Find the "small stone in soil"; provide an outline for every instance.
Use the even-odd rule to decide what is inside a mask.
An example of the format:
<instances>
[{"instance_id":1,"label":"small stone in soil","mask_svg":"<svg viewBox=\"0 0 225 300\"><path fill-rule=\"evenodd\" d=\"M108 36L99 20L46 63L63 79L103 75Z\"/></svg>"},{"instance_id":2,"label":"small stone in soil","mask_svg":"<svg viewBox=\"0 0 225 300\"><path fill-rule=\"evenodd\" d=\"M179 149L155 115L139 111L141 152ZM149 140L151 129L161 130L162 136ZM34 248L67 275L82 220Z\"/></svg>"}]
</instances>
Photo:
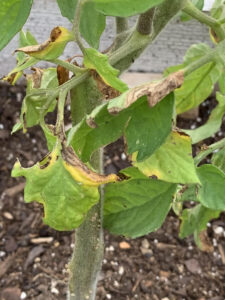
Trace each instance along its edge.
<instances>
[{"instance_id":1,"label":"small stone in soil","mask_svg":"<svg viewBox=\"0 0 225 300\"><path fill-rule=\"evenodd\" d=\"M9 212L4 212L3 215L6 219L11 220L15 219L14 218L13 215Z\"/></svg>"},{"instance_id":2,"label":"small stone in soil","mask_svg":"<svg viewBox=\"0 0 225 300\"><path fill-rule=\"evenodd\" d=\"M150 245L149 241L146 239L144 239L141 244L142 246L142 248L149 249Z\"/></svg>"},{"instance_id":3,"label":"small stone in soil","mask_svg":"<svg viewBox=\"0 0 225 300\"><path fill-rule=\"evenodd\" d=\"M122 243L121 241L119 245L120 249L126 250L131 248L130 244L124 241Z\"/></svg>"}]
</instances>

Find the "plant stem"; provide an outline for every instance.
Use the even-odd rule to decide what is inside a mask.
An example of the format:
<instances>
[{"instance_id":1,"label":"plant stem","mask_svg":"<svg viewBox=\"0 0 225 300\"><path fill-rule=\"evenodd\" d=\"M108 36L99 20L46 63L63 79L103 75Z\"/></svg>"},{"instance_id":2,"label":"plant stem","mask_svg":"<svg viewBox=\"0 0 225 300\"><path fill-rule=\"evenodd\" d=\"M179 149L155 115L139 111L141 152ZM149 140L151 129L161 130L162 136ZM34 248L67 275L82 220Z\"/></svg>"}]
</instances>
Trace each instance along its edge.
<instances>
[{"instance_id":1,"label":"plant stem","mask_svg":"<svg viewBox=\"0 0 225 300\"><path fill-rule=\"evenodd\" d=\"M116 17L116 33L119 34L127 30L128 30L128 20L125 18L120 17Z\"/></svg>"},{"instance_id":2,"label":"plant stem","mask_svg":"<svg viewBox=\"0 0 225 300\"><path fill-rule=\"evenodd\" d=\"M76 11L74 19L73 28L72 30L74 34L75 40L77 43L82 52L84 52L85 48L83 44L82 39L80 33L80 23L81 13L82 5L84 4L85 0L78 0L76 7Z\"/></svg>"},{"instance_id":3,"label":"plant stem","mask_svg":"<svg viewBox=\"0 0 225 300\"><path fill-rule=\"evenodd\" d=\"M206 146L206 148L200 151L194 159L195 164L197 165L205 158L210 154L216 150L220 149L221 148L225 147L225 138L224 138L219 141L215 143L208 146Z\"/></svg>"},{"instance_id":4,"label":"plant stem","mask_svg":"<svg viewBox=\"0 0 225 300\"><path fill-rule=\"evenodd\" d=\"M100 202L91 209L88 213L85 220L80 227L76 230L75 237L75 246L71 261L69 265L70 273L69 291L68 300L95 300L96 289L98 278L101 267L103 256L103 252L104 244L103 240L102 217L103 199L102 190L100 187ZM91 112L96 106L100 104L100 100L102 96L97 87L97 85L94 79L90 77L76 88L71 91L71 108L73 125L79 123L85 115ZM102 151L96 151L92 156L90 163L99 173L102 173Z\"/></svg>"},{"instance_id":5,"label":"plant stem","mask_svg":"<svg viewBox=\"0 0 225 300\"><path fill-rule=\"evenodd\" d=\"M155 11L155 8L153 7L146 12L140 15L138 19L137 27L136 28L139 33L144 35L148 35L151 34L152 30L153 19Z\"/></svg>"},{"instance_id":6,"label":"plant stem","mask_svg":"<svg viewBox=\"0 0 225 300\"><path fill-rule=\"evenodd\" d=\"M187 1L187 5L184 7L183 11L187 14L196 19L200 22L205 24L214 30L219 39L219 40L223 40L225 37L225 32L223 28L221 26L220 22L217 20L199 10L191 1Z\"/></svg>"},{"instance_id":7,"label":"plant stem","mask_svg":"<svg viewBox=\"0 0 225 300\"><path fill-rule=\"evenodd\" d=\"M59 95L57 111L56 131L56 135L60 135L62 132L62 130L64 134L64 108L67 96L67 91L64 90L59 93Z\"/></svg>"},{"instance_id":8,"label":"plant stem","mask_svg":"<svg viewBox=\"0 0 225 300\"><path fill-rule=\"evenodd\" d=\"M56 59L49 61L57 65L59 65L65 68L66 69L67 69L73 73L78 75L87 70L83 68L81 68L79 67L66 61L64 61L60 59Z\"/></svg>"}]
</instances>

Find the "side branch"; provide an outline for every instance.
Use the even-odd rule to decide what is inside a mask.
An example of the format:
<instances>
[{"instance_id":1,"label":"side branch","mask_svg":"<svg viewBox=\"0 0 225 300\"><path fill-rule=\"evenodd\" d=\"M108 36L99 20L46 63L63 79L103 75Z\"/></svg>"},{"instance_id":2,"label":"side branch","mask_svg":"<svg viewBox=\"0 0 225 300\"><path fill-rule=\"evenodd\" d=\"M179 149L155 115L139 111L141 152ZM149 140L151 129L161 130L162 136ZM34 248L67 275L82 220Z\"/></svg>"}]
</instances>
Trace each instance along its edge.
<instances>
[{"instance_id":1,"label":"side branch","mask_svg":"<svg viewBox=\"0 0 225 300\"><path fill-rule=\"evenodd\" d=\"M136 29L140 34L147 35L151 34L152 30L153 19L155 11L155 8L151 8L151 9L144 13L139 16L137 25Z\"/></svg>"},{"instance_id":2,"label":"side branch","mask_svg":"<svg viewBox=\"0 0 225 300\"><path fill-rule=\"evenodd\" d=\"M225 32L221 25L221 23L217 20L199 10L191 1L187 1L187 3L185 7L183 9L184 12L200 22L204 24L205 24L211 28L212 28L219 40L221 40L225 39Z\"/></svg>"},{"instance_id":3,"label":"side branch","mask_svg":"<svg viewBox=\"0 0 225 300\"><path fill-rule=\"evenodd\" d=\"M128 30L129 26L128 25L128 20L125 18L120 17L116 17L116 33L119 34L123 32Z\"/></svg>"}]
</instances>

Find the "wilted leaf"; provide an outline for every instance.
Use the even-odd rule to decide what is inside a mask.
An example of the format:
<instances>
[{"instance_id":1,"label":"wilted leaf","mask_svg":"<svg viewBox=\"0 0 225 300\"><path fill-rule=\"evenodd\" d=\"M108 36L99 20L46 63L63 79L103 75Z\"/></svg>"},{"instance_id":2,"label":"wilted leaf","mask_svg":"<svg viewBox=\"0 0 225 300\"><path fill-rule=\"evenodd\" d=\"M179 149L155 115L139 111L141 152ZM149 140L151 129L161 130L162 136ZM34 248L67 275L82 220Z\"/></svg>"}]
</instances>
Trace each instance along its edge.
<instances>
[{"instance_id":1,"label":"wilted leaf","mask_svg":"<svg viewBox=\"0 0 225 300\"><path fill-rule=\"evenodd\" d=\"M104 81L107 84L119 91L122 92L126 91L128 89L127 85L118 78L119 72L119 71L114 68L109 64L107 55L103 54L92 48L86 48L85 51L84 61L84 65L88 68L96 70L101 77Z\"/></svg>"},{"instance_id":2,"label":"wilted leaf","mask_svg":"<svg viewBox=\"0 0 225 300\"><path fill-rule=\"evenodd\" d=\"M29 16L33 1L31 0L1 0L0 18L1 36L0 46L0 50L3 49L16 34L18 32L21 30L28 17Z\"/></svg>"},{"instance_id":3,"label":"wilted leaf","mask_svg":"<svg viewBox=\"0 0 225 300\"><path fill-rule=\"evenodd\" d=\"M169 75L165 78L158 81L155 81L138 86L131 89L114 100L109 103L108 108L110 112L114 114L117 113L133 104L138 99L143 96L147 96L149 105L151 107L153 107L164 98L173 91L178 88L183 84L184 79L184 75L182 70Z\"/></svg>"},{"instance_id":4,"label":"wilted leaf","mask_svg":"<svg viewBox=\"0 0 225 300\"><path fill-rule=\"evenodd\" d=\"M136 15L142 13L155 6L160 4L165 0L147 0L143 1L129 0L93 0L95 4L96 4L96 9L100 11L102 13L109 16L130 17L128 16Z\"/></svg>"},{"instance_id":5,"label":"wilted leaf","mask_svg":"<svg viewBox=\"0 0 225 300\"><path fill-rule=\"evenodd\" d=\"M159 228L162 224L171 206L172 198L176 188L176 185L157 180L145 178L136 169L134 173L132 170L127 169L126 176L129 174L134 177L128 180L121 182L109 184L105 187L104 220L104 225L112 234L118 234L135 238L149 233Z\"/></svg>"},{"instance_id":6,"label":"wilted leaf","mask_svg":"<svg viewBox=\"0 0 225 300\"><path fill-rule=\"evenodd\" d=\"M37 63L37 60L33 58L26 58L28 57L24 54L26 53L18 52L17 55L17 66L6 76L2 78L4 81L8 81L10 84L14 85L19 78L23 75L23 72L22 71L31 66ZM19 43L19 47L22 47L32 45L36 45L37 43L37 41L36 40L28 30L25 34L25 32L21 31L20 34Z\"/></svg>"},{"instance_id":7,"label":"wilted leaf","mask_svg":"<svg viewBox=\"0 0 225 300\"><path fill-rule=\"evenodd\" d=\"M38 45L23 47L16 50L16 52L22 52L27 54L37 59L42 60L52 60L58 57L62 54L67 43L73 40L73 36L72 32L69 32L66 28L58 26L59 27L56 27L51 31L50 38L42 44Z\"/></svg>"},{"instance_id":8,"label":"wilted leaf","mask_svg":"<svg viewBox=\"0 0 225 300\"><path fill-rule=\"evenodd\" d=\"M198 168L197 167L197 172L199 179L200 177L201 186L199 189L199 201L206 207L215 210L225 210L225 174L219 169L215 166L211 165L204 165Z\"/></svg>"},{"instance_id":9,"label":"wilted leaf","mask_svg":"<svg viewBox=\"0 0 225 300\"><path fill-rule=\"evenodd\" d=\"M30 168L22 168L19 162L16 162L12 172L12 177L22 176L26 177L25 197L25 201L28 202L36 201L43 204L45 213L44 218L44 222L56 230L71 230L79 226L83 221L88 210L99 201L99 197L98 186L107 182L111 182L117 180L116 175L102 176L95 173L82 164L78 159L71 148L64 148L61 152L61 147L57 144L53 151L49 154L40 162Z\"/></svg>"},{"instance_id":10,"label":"wilted leaf","mask_svg":"<svg viewBox=\"0 0 225 300\"><path fill-rule=\"evenodd\" d=\"M219 93L218 92L216 96L218 103L218 104L212 111L208 120L205 124L198 128L193 130L183 130L191 137L193 145L194 144L200 141L212 136L215 133L220 129L225 111L225 96Z\"/></svg>"},{"instance_id":11,"label":"wilted leaf","mask_svg":"<svg viewBox=\"0 0 225 300\"><path fill-rule=\"evenodd\" d=\"M192 152L191 141L188 136L181 132L173 131L168 137L164 144L158 149L148 158L141 162L136 162L136 153L133 157L134 163L133 161L134 166L138 167L146 176L151 177L151 176L156 177L161 180L169 182L186 184L195 183L199 183L198 175L197 177L196 170L192 156Z\"/></svg>"}]
</instances>

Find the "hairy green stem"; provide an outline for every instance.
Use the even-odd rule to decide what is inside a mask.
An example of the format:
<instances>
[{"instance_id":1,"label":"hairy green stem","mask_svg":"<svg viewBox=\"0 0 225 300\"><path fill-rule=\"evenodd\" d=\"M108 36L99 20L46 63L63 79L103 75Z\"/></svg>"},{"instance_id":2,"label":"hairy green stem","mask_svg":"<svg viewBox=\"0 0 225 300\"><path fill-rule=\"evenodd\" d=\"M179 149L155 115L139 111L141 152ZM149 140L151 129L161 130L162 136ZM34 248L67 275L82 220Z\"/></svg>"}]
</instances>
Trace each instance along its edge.
<instances>
[{"instance_id":1,"label":"hairy green stem","mask_svg":"<svg viewBox=\"0 0 225 300\"><path fill-rule=\"evenodd\" d=\"M137 27L136 28L139 33L143 35L147 35L151 34L152 31L153 19L155 11L155 8L151 8L146 12L140 15L138 19Z\"/></svg>"},{"instance_id":2,"label":"hairy green stem","mask_svg":"<svg viewBox=\"0 0 225 300\"><path fill-rule=\"evenodd\" d=\"M58 135L62 133L62 130L64 134L64 108L67 96L67 91L64 90L59 93L58 103L57 112L56 130L56 135Z\"/></svg>"},{"instance_id":3,"label":"hairy green stem","mask_svg":"<svg viewBox=\"0 0 225 300\"><path fill-rule=\"evenodd\" d=\"M214 30L219 39L220 40L221 40L225 39L225 32L221 25L219 21L204 13L197 8L191 1L187 1L187 5L185 6L183 10L184 12L200 22L205 24Z\"/></svg>"},{"instance_id":4,"label":"hairy green stem","mask_svg":"<svg viewBox=\"0 0 225 300\"><path fill-rule=\"evenodd\" d=\"M83 68L81 68L79 67L66 61L64 61L60 59L53 59L55 60L51 60L50 62L61 66L75 74L78 75L87 70Z\"/></svg>"},{"instance_id":5,"label":"hairy green stem","mask_svg":"<svg viewBox=\"0 0 225 300\"><path fill-rule=\"evenodd\" d=\"M116 17L116 33L119 34L123 32L128 30L129 26L128 28L128 20L125 18L120 17Z\"/></svg>"},{"instance_id":6,"label":"hairy green stem","mask_svg":"<svg viewBox=\"0 0 225 300\"><path fill-rule=\"evenodd\" d=\"M88 213L85 220L80 227L76 230L75 237L75 246L71 261L69 265L70 272L69 291L68 300L95 300L96 289L98 278L101 267L103 256L104 243L103 241L102 218L103 200L102 191L100 187L100 202L91 209ZM95 107L101 103L102 94L99 91L96 83L94 79L89 77L76 88L71 91L71 109L73 125L75 125L81 121L84 116L92 111ZM90 162L94 169L100 173L102 173L102 152L101 150L94 153Z\"/></svg>"},{"instance_id":7,"label":"hairy green stem","mask_svg":"<svg viewBox=\"0 0 225 300\"><path fill-rule=\"evenodd\" d=\"M225 138L223 138L223 139L215 143L208 146L207 145L205 149L200 151L194 159L195 164L197 165L210 154L219 149L225 147Z\"/></svg>"},{"instance_id":8,"label":"hairy green stem","mask_svg":"<svg viewBox=\"0 0 225 300\"><path fill-rule=\"evenodd\" d=\"M80 22L81 14L82 4L83 6L86 0L78 0L76 7L76 10L74 19L73 28L72 30L74 34L75 40L77 43L82 52L84 52L85 48L83 44L82 39L80 33Z\"/></svg>"}]
</instances>

